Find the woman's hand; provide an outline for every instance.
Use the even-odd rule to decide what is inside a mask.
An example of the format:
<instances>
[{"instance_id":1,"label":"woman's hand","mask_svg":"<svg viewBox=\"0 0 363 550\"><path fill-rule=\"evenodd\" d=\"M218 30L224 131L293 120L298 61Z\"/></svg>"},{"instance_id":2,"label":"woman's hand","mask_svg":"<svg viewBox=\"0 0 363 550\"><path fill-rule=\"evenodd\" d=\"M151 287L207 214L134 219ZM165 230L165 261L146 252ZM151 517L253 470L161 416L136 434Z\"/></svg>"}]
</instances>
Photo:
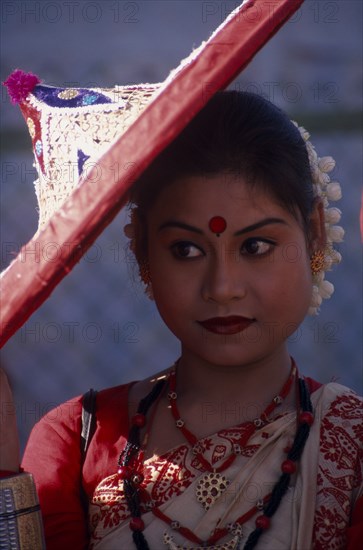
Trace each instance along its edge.
<instances>
[{"instance_id":1,"label":"woman's hand","mask_svg":"<svg viewBox=\"0 0 363 550\"><path fill-rule=\"evenodd\" d=\"M16 411L11 390L5 373L0 367L0 471L4 471L19 472L19 444L16 419Z\"/></svg>"}]
</instances>

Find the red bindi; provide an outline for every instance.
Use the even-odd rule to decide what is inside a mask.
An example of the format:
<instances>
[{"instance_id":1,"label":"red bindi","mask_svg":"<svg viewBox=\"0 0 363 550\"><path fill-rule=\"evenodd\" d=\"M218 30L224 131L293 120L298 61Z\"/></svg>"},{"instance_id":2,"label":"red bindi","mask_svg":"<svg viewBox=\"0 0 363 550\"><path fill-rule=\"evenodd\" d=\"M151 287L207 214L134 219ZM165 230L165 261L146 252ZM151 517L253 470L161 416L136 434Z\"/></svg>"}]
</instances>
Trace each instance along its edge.
<instances>
[{"instance_id":1,"label":"red bindi","mask_svg":"<svg viewBox=\"0 0 363 550\"><path fill-rule=\"evenodd\" d=\"M215 216L210 219L209 224L209 229L218 236L223 232L225 231L227 224L224 218L220 216Z\"/></svg>"}]
</instances>

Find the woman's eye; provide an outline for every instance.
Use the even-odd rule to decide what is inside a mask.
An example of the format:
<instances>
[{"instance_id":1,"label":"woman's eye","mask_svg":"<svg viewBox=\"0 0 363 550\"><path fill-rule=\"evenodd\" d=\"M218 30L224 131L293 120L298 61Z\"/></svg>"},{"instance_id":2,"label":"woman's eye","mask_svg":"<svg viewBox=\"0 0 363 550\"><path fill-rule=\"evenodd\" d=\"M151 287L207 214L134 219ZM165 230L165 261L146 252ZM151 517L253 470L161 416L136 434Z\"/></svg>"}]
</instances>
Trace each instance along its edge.
<instances>
[{"instance_id":1,"label":"woman's eye","mask_svg":"<svg viewBox=\"0 0 363 550\"><path fill-rule=\"evenodd\" d=\"M178 258L195 258L203 255L203 252L197 246L192 243L188 242L178 242L171 247L174 255Z\"/></svg>"},{"instance_id":2,"label":"woman's eye","mask_svg":"<svg viewBox=\"0 0 363 550\"><path fill-rule=\"evenodd\" d=\"M242 253L256 256L265 254L269 252L272 248L274 244L272 241L255 238L250 238L244 242L241 249Z\"/></svg>"}]
</instances>

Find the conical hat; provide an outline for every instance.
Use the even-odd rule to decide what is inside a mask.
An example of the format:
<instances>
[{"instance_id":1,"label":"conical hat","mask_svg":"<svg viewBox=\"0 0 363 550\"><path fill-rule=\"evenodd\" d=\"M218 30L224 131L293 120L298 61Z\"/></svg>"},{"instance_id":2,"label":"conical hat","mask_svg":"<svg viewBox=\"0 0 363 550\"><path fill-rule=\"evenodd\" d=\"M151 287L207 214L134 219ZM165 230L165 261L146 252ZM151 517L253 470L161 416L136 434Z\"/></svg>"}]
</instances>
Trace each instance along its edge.
<instances>
[{"instance_id":1,"label":"conical hat","mask_svg":"<svg viewBox=\"0 0 363 550\"><path fill-rule=\"evenodd\" d=\"M52 216L79 185L107 151L137 119L161 87L161 84L145 84L134 86L116 86L112 88L69 88L48 86L41 84L37 76L16 69L9 77L5 83L14 102L18 103L26 121L31 138L38 177L35 183L39 214L38 231L42 229Z\"/></svg>"}]
</instances>

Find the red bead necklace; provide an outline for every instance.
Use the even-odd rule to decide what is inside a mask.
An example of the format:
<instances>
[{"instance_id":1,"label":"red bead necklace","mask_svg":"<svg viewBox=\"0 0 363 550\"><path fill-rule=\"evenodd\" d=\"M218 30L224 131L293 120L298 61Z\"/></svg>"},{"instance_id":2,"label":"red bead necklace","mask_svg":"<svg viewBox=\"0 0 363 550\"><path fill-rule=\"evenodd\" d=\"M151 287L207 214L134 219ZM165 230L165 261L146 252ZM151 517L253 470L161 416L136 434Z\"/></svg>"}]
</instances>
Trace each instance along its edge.
<instances>
[{"instance_id":1,"label":"red bead necklace","mask_svg":"<svg viewBox=\"0 0 363 550\"><path fill-rule=\"evenodd\" d=\"M225 490L229 482L220 473L230 467L255 432L269 422L269 417L278 406L282 404L290 391L297 371L295 364L293 363L288 377L277 397L276 395L259 417L247 424L247 428L239 445L234 445L231 453L219 467L214 468L204 456L201 446L198 442L198 438L185 426L177 406L176 379L176 367L169 375L169 391L168 396L170 403L170 408L176 425L191 446L193 453L205 470L210 473L202 477L197 486L203 494L208 493L204 499L208 502L202 503L203 498L199 499L207 510L222 493L218 488L222 482ZM176 530L191 542L208 546L216 543L239 525L243 524L256 514L270 498L270 493L263 499L235 521L232 526L221 528L216 528L207 541L203 541L188 528L173 520L156 507L152 509L153 514ZM214 482L215 499L211 496L205 488ZM267 528L265 517L260 515L258 525L261 529L263 524Z\"/></svg>"},{"instance_id":2,"label":"red bead necklace","mask_svg":"<svg viewBox=\"0 0 363 550\"><path fill-rule=\"evenodd\" d=\"M203 451L200 444L198 444L198 439L186 426L180 415L177 405L176 380L176 368L170 373L169 380L169 386L170 390L168 394L168 398L170 402L170 408L175 421L176 426L180 430L184 437L192 447L192 451L206 471L211 472L222 472L232 464L243 447L245 447L255 431L270 422L269 417L276 408L283 403L290 390L297 371L296 365L293 362L288 379L284 384L279 394L275 396L260 416L253 421L248 423L240 445L234 445L232 452L222 464L218 468L214 468L203 455Z\"/></svg>"},{"instance_id":3,"label":"red bead necklace","mask_svg":"<svg viewBox=\"0 0 363 550\"><path fill-rule=\"evenodd\" d=\"M229 533L233 533L234 537L228 544L228 548L234 548L239 547L242 531L241 526L255 515L259 510L263 510L263 514L258 516L255 521L256 528L250 535L244 547L245 550L254 548L260 535L269 528L272 515L274 514L289 485L290 477L296 470L296 461L300 458L312 424L314 420L308 387L305 381L296 377L299 400L297 409L303 410L298 416L298 424L297 431L291 448L285 450L287 457L281 464L281 474L272 492L259 501L249 510L231 523L222 528L216 527L207 541L201 539L189 529L165 514L152 502L146 490L141 488L143 464L143 454L140 443L140 430L146 423L146 415L151 404L160 399L161 387L155 388L140 403L137 414L132 418L132 424L127 445L120 455L118 472L124 481L124 489L131 515L130 527L133 532L133 539L137 548L141 550L149 548L142 532L144 528L144 523L141 517L140 501L141 497L153 514L184 537L192 542L204 547L214 545ZM198 447L198 440L194 434L187 429L180 416L176 403L176 376L174 368L169 379L169 398L174 419L186 439L195 450L194 452L200 463L209 473L204 476L220 476L220 472L229 467L239 453L235 446L232 453L222 464L218 469L214 469ZM260 417L248 425L248 429L243 439L243 444L247 444L251 436L256 430L270 421L269 416L288 394L297 371L293 362L289 377L280 392L266 408ZM175 547L171 535L164 533L164 543L171 547Z\"/></svg>"}]
</instances>

